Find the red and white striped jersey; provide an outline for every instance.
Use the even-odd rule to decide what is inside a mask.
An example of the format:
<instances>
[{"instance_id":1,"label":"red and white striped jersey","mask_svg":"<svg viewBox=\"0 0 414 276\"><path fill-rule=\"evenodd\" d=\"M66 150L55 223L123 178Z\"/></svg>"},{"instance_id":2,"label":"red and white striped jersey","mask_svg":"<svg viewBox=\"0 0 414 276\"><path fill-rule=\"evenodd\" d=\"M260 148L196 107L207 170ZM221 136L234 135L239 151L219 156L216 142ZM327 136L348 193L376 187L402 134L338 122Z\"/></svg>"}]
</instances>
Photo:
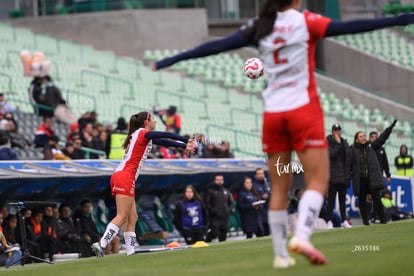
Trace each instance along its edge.
<instances>
[{"instance_id":1,"label":"red and white striped jersey","mask_svg":"<svg viewBox=\"0 0 414 276\"><path fill-rule=\"evenodd\" d=\"M282 12L278 12L275 22L273 32L259 41L259 50L266 69L265 73L267 84L267 88L263 91L264 107L264 112L280 112L292 110L305 105L313 101L319 101L317 94L316 85L313 72L315 67L314 56L317 39L324 37L327 27L331 20L326 17L306 11L303 13L293 9Z\"/></svg>"},{"instance_id":2,"label":"red and white striped jersey","mask_svg":"<svg viewBox=\"0 0 414 276\"><path fill-rule=\"evenodd\" d=\"M145 138L145 134L149 131L147 129L141 128L134 132L131 136L128 147L125 151L125 155L117 167L115 173L121 171L126 174L130 177L133 176L135 180L136 180L143 165L148 156L151 151L152 147L152 140Z\"/></svg>"}]
</instances>

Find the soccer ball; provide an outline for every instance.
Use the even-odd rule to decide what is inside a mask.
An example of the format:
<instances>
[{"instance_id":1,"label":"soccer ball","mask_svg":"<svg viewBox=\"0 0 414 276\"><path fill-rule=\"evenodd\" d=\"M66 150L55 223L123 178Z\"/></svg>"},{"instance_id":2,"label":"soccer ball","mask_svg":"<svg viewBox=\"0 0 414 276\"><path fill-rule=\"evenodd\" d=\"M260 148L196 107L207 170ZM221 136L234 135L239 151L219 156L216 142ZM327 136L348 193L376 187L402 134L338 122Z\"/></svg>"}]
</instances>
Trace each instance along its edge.
<instances>
[{"instance_id":1,"label":"soccer ball","mask_svg":"<svg viewBox=\"0 0 414 276\"><path fill-rule=\"evenodd\" d=\"M263 75L264 71L264 67L263 63L260 59L256 58L250 58L245 62L244 67L244 72L247 77L251 79L257 79L261 77Z\"/></svg>"}]
</instances>

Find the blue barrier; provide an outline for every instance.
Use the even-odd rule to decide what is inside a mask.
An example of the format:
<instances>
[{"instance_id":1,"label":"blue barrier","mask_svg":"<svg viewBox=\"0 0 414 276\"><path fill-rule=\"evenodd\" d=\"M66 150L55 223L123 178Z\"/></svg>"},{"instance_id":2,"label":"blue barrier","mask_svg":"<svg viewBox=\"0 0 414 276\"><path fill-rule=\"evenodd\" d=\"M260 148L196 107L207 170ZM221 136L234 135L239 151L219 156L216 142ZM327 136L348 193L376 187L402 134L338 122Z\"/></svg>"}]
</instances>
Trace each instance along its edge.
<instances>
[{"instance_id":1,"label":"blue barrier","mask_svg":"<svg viewBox=\"0 0 414 276\"><path fill-rule=\"evenodd\" d=\"M410 178L396 177L392 177L391 182L387 185L392 194L392 198L394 199L396 204L398 208L405 212L413 212L413 198L414 200L412 185ZM346 200L346 208L347 212L350 217L360 217L359 210L357 204L358 200L353 194L352 185L347 191ZM336 208L338 212L340 211L337 203Z\"/></svg>"}]
</instances>

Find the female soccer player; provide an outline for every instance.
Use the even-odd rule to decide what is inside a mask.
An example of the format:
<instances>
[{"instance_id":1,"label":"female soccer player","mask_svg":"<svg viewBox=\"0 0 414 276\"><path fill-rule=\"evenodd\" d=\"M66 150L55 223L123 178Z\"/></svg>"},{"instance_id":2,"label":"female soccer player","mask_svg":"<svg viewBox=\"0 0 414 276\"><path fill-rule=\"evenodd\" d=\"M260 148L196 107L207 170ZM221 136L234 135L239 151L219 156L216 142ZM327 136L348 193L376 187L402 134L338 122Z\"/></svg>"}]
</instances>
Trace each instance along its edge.
<instances>
[{"instance_id":1,"label":"female soccer player","mask_svg":"<svg viewBox=\"0 0 414 276\"><path fill-rule=\"evenodd\" d=\"M156 121L153 115L149 112L141 112L131 116L128 135L123 145L125 150L125 154L111 178L110 182L112 194L115 196L117 213L114 219L108 224L105 232L100 241L93 244L91 248L98 257L103 257L104 249L118 233L121 226L126 223L124 238L126 246L127 255L135 254L135 247L136 239L135 226L138 216L136 211L135 194L135 182L139 175L140 170L152 148L153 143L158 145L180 147L189 152L194 152L195 148L195 143L193 139L189 139L169 132L162 132L154 131L156 125ZM178 140L179 142L170 139Z\"/></svg>"},{"instance_id":2,"label":"female soccer player","mask_svg":"<svg viewBox=\"0 0 414 276\"><path fill-rule=\"evenodd\" d=\"M396 25L402 26L414 23L414 14L406 14L388 18L339 22L307 11L299 12L301 0L268 0L263 2L258 17L251 20L239 30L221 39L203 44L190 50L157 62L153 66L153 70L161 69L172 65L176 62L192 58L203 57L250 45L257 46L265 67L267 86L263 91L264 107L262 137L262 149L268 156L269 171L272 184L272 193L268 214L275 256L273 265L277 268L284 268L294 265L294 260L288 256L285 228L287 223L288 194L291 178L289 174L277 174L274 164L288 164L291 159L291 152L296 151L303 165L306 189L300 202L297 228L289 244L290 249L307 257L312 264L326 264L326 259L309 241L312 231L312 226L319 213L328 181L329 165L327 146L324 136L323 112L318 99L314 71L315 64L314 57L315 47L317 40L324 37L363 32Z\"/></svg>"}]
</instances>

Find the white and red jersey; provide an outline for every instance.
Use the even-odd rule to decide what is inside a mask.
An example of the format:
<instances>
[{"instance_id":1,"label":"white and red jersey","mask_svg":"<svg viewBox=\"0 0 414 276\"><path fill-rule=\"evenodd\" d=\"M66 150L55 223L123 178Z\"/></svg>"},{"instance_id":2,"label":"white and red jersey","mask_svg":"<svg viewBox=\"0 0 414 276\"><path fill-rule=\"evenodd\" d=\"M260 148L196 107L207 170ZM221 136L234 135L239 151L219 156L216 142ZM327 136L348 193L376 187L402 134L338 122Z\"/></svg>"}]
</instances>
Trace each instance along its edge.
<instances>
[{"instance_id":1,"label":"white and red jersey","mask_svg":"<svg viewBox=\"0 0 414 276\"><path fill-rule=\"evenodd\" d=\"M275 22L273 32L259 41L259 50L266 69L265 73L267 84L267 88L263 91L264 107L264 112L282 112L292 110L305 105L313 101L318 101L316 86L313 72L315 67L314 56L317 39L324 37L327 27L331 20L326 17L306 11L302 13L293 9L282 12L278 12Z\"/></svg>"},{"instance_id":2,"label":"white and red jersey","mask_svg":"<svg viewBox=\"0 0 414 276\"><path fill-rule=\"evenodd\" d=\"M128 179L132 179L136 180L139 174L140 170L152 149L152 140L145 138L145 134L148 133L148 129L140 128L132 133L128 146L126 150L123 158L116 168L115 172L120 172L121 170L123 174L126 174Z\"/></svg>"}]
</instances>

